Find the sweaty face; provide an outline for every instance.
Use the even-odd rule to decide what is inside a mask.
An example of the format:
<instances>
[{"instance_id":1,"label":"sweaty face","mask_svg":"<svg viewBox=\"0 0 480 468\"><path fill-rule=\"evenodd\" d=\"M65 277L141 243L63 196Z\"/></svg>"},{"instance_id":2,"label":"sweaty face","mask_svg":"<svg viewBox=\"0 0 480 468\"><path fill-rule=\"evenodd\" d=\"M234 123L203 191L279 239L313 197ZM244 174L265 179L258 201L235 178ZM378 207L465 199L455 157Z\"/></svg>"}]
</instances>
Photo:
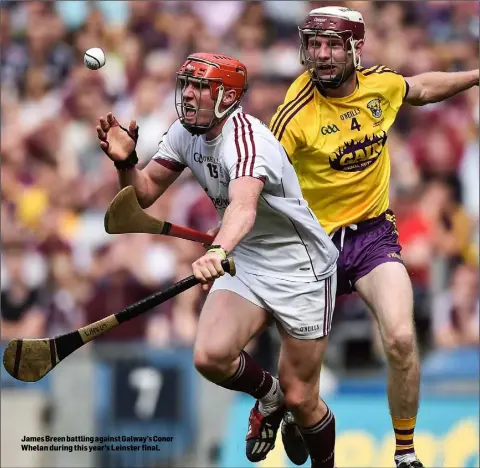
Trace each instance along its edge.
<instances>
[{"instance_id":1,"label":"sweaty face","mask_svg":"<svg viewBox=\"0 0 480 468\"><path fill-rule=\"evenodd\" d=\"M353 72L355 68L353 58L353 54L349 52L349 47L340 36L334 35L321 35L317 33L306 37L306 44L305 51L306 65L312 75L325 87L332 87L337 86L346 80Z\"/></svg>"},{"instance_id":2,"label":"sweaty face","mask_svg":"<svg viewBox=\"0 0 480 468\"><path fill-rule=\"evenodd\" d=\"M209 126L214 118L214 107L215 103L211 96L211 92L210 87L207 81L190 77L179 77L178 82L179 89L176 90L180 94L181 100L177 104L178 111L187 124L203 127Z\"/></svg>"}]
</instances>

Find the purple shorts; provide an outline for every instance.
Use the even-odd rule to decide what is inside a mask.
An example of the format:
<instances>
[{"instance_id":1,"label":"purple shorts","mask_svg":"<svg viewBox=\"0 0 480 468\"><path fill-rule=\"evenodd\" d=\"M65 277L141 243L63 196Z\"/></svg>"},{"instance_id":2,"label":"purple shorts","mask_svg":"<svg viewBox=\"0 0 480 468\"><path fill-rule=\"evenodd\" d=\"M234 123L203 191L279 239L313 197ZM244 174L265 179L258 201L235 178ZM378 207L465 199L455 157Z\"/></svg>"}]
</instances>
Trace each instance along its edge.
<instances>
[{"instance_id":1,"label":"purple shorts","mask_svg":"<svg viewBox=\"0 0 480 468\"><path fill-rule=\"evenodd\" d=\"M337 263L337 296L352 293L355 289L355 282L381 264L389 262L398 262L403 263L400 253L401 247L398 241L398 233L395 222L395 216L391 210L387 210L382 215L356 224L356 231L350 227L341 228L333 235L332 239L340 253Z\"/></svg>"}]
</instances>

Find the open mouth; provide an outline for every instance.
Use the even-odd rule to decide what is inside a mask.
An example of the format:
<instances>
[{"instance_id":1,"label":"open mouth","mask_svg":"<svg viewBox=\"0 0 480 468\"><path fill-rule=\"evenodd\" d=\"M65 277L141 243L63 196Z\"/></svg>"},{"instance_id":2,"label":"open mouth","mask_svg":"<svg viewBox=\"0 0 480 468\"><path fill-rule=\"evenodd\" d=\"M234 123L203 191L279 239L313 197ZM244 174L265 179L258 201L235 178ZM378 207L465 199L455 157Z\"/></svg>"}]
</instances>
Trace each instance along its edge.
<instances>
[{"instance_id":1,"label":"open mouth","mask_svg":"<svg viewBox=\"0 0 480 468\"><path fill-rule=\"evenodd\" d=\"M196 116L197 110L194 106L189 104L185 104L184 107L184 114L186 118L192 118Z\"/></svg>"},{"instance_id":2,"label":"open mouth","mask_svg":"<svg viewBox=\"0 0 480 468\"><path fill-rule=\"evenodd\" d=\"M337 68L336 66L329 64L325 64L321 65L318 65L316 70L322 74L332 74L336 72Z\"/></svg>"}]
</instances>

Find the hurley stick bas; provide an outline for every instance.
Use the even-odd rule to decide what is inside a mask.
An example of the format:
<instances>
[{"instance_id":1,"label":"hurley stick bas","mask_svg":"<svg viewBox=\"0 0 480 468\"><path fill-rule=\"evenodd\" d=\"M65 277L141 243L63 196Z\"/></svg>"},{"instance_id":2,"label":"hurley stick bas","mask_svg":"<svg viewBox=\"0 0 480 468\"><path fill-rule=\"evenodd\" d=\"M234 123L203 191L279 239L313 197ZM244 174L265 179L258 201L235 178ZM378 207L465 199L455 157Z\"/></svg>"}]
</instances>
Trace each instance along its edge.
<instances>
[{"instance_id":1,"label":"hurley stick bas","mask_svg":"<svg viewBox=\"0 0 480 468\"><path fill-rule=\"evenodd\" d=\"M87 343L104 334L115 327L141 314L187 290L200 282L192 275L181 280L165 290L153 294L129 306L117 313L69 333L52 338L40 339L13 339L8 343L4 352L4 367L11 376L18 380L26 382L35 382L40 380L64 359ZM222 261L223 270L233 276L235 275L235 267L232 257Z\"/></svg>"},{"instance_id":2,"label":"hurley stick bas","mask_svg":"<svg viewBox=\"0 0 480 468\"><path fill-rule=\"evenodd\" d=\"M145 212L141 207L137 199L134 186L127 186L120 191L111 202L106 212L104 219L104 223L105 231L110 234L141 233L160 234L198 242L209 245L213 244L214 236L210 235L188 228L157 219Z\"/></svg>"}]
</instances>

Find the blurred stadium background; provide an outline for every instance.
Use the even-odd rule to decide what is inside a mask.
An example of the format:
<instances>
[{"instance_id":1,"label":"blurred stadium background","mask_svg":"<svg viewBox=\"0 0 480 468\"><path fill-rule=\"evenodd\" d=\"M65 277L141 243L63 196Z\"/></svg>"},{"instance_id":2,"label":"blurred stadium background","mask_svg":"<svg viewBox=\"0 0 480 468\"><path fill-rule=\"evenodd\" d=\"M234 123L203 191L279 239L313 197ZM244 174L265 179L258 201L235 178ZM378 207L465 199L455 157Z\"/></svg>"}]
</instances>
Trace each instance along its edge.
<instances>
[{"instance_id":1,"label":"blurred stadium background","mask_svg":"<svg viewBox=\"0 0 480 468\"><path fill-rule=\"evenodd\" d=\"M51 336L93 322L191 273L190 264L203 250L190 242L146 235L107 236L103 228L103 214L118 189L115 169L96 144L96 119L111 109L122 123L136 117L141 132L137 150L145 166L163 133L176 117L173 94L176 70L190 51L224 52L245 61L251 77L243 109L268 123L290 83L299 73L297 24L309 10L328 2L239 1L81 1L43 2L1 1L1 339ZM244 455L244 438L252 399L212 386L194 373L190 352L204 293L195 288L149 314L115 330L76 353L38 384L20 384L2 370L1 465L7 467L251 467ZM391 201L396 214L404 258L414 284L416 304L415 315L422 356L422 399L416 434L417 452L427 467L478 467L479 298L478 293L479 199L479 90L475 88L442 104L402 109L389 136L392 159ZM394 440L386 404L384 359L378 345L378 334L365 307L353 295L337 303L327 362L322 378L322 393L337 415L337 467L390 467ZM362 65L384 64L407 76L432 70L453 71L479 67L479 3L471 1L425 1L419 2L357 1L336 3L362 10L368 28ZM175 437L158 452L24 452L19 441L25 436L129 436L142 434ZM204 231L216 223L215 209L187 173L149 211L174 222ZM274 333L267 332L249 345L249 349L273 373L279 344ZM83 67L83 52L92 46L105 49L108 63L98 72ZM280 443L261 467L290 467Z\"/></svg>"}]
</instances>

